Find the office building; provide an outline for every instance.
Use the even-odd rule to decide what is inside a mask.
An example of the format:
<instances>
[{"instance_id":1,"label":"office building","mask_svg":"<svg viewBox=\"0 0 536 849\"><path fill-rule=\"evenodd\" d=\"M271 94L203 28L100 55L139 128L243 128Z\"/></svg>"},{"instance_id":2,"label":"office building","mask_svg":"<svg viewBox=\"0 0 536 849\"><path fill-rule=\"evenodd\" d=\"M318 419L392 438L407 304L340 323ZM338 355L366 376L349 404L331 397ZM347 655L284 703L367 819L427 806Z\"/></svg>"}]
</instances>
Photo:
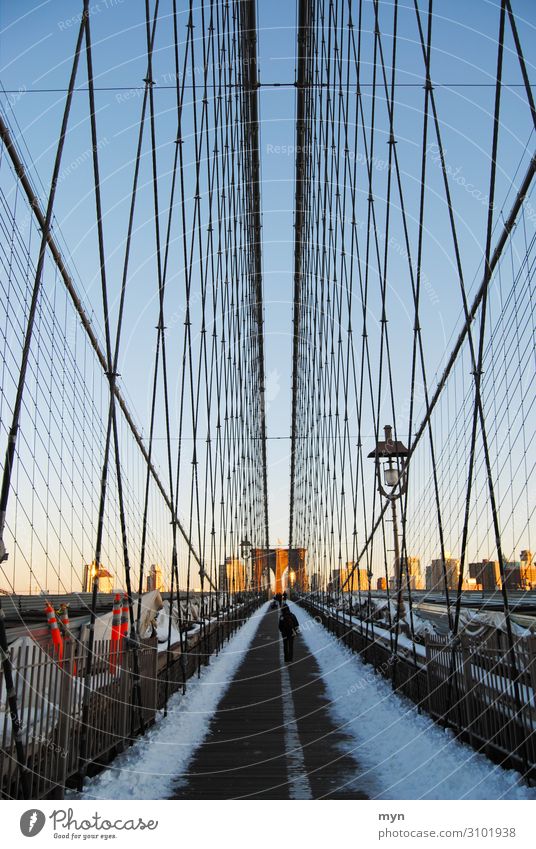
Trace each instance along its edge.
<instances>
[{"instance_id":1,"label":"office building","mask_svg":"<svg viewBox=\"0 0 536 849\"><path fill-rule=\"evenodd\" d=\"M146 591L149 592L157 590L157 591L161 591L163 588L163 581L161 568L156 564L152 564L150 568L149 573L146 580Z\"/></svg>"},{"instance_id":2,"label":"office building","mask_svg":"<svg viewBox=\"0 0 536 849\"><path fill-rule=\"evenodd\" d=\"M98 572L98 590L102 593L112 593L114 589L114 579L110 572L102 566L97 570L96 564L94 560L91 564L84 565L82 587L82 592L92 592L94 579Z\"/></svg>"}]
</instances>

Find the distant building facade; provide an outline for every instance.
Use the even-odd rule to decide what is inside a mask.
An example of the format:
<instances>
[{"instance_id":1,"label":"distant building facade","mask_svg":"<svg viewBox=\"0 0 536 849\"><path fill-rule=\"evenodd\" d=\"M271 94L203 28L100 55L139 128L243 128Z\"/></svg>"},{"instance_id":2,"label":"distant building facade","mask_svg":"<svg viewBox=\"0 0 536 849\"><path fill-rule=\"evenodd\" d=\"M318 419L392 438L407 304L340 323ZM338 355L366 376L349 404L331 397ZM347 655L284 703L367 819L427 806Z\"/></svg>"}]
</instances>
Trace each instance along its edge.
<instances>
[{"instance_id":1,"label":"distant building facade","mask_svg":"<svg viewBox=\"0 0 536 849\"><path fill-rule=\"evenodd\" d=\"M367 570L354 567L354 563L350 562L344 568L338 569L332 571L332 583L334 591L352 592L367 591L369 586Z\"/></svg>"},{"instance_id":2,"label":"distant building facade","mask_svg":"<svg viewBox=\"0 0 536 849\"><path fill-rule=\"evenodd\" d=\"M522 550L520 555L521 559L521 575L522 589L527 590L536 589L536 567L534 563L533 555L530 550Z\"/></svg>"},{"instance_id":3,"label":"distant building facade","mask_svg":"<svg viewBox=\"0 0 536 849\"><path fill-rule=\"evenodd\" d=\"M110 572L101 565L98 570L94 561L90 564L86 564L83 569L82 592L92 592L94 579L98 571L98 578L99 582L98 586L99 592L106 593L112 593L114 589L114 579Z\"/></svg>"},{"instance_id":4,"label":"distant building facade","mask_svg":"<svg viewBox=\"0 0 536 849\"><path fill-rule=\"evenodd\" d=\"M494 591L501 588L501 583L499 562L485 559L480 562L475 562L469 563L469 578L475 581L475 589L486 591Z\"/></svg>"},{"instance_id":5,"label":"distant building facade","mask_svg":"<svg viewBox=\"0 0 536 849\"><path fill-rule=\"evenodd\" d=\"M521 569L521 561L512 561L504 563L505 585L508 590L521 590L522 586Z\"/></svg>"},{"instance_id":6,"label":"distant building facade","mask_svg":"<svg viewBox=\"0 0 536 849\"><path fill-rule=\"evenodd\" d=\"M419 590L424 589L424 582L421 570L421 561L419 557L413 556L409 556L402 559L402 574L401 576L403 589L409 585L410 590ZM395 587L396 585L396 575L395 577Z\"/></svg>"},{"instance_id":7,"label":"distant building facade","mask_svg":"<svg viewBox=\"0 0 536 849\"><path fill-rule=\"evenodd\" d=\"M446 573L448 589L456 589L458 585L460 565L460 560L452 557L446 552L445 561L438 559L432 560L431 564L426 568L426 589L430 591L439 592L444 592L445 586L445 571Z\"/></svg>"},{"instance_id":8,"label":"distant building facade","mask_svg":"<svg viewBox=\"0 0 536 849\"><path fill-rule=\"evenodd\" d=\"M161 591L163 588L163 583L162 572L160 566L156 564L152 564L148 575L146 581L146 591L149 592L157 590L157 591Z\"/></svg>"},{"instance_id":9,"label":"distant building facade","mask_svg":"<svg viewBox=\"0 0 536 849\"><path fill-rule=\"evenodd\" d=\"M246 566L242 561L237 558L228 557L220 568L219 573L220 580L219 585L219 591L232 594L242 592L246 590L247 584Z\"/></svg>"},{"instance_id":10,"label":"distant building facade","mask_svg":"<svg viewBox=\"0 0 536 849\"><path fill-rule=\"evenodd\" d=\"M505 584L508 589L514 590L527 591L536 588L536 569L532 552L526 549L521 551L520 557L520 561L514 561L505 563Z\"/></svg>"}]
</instances>

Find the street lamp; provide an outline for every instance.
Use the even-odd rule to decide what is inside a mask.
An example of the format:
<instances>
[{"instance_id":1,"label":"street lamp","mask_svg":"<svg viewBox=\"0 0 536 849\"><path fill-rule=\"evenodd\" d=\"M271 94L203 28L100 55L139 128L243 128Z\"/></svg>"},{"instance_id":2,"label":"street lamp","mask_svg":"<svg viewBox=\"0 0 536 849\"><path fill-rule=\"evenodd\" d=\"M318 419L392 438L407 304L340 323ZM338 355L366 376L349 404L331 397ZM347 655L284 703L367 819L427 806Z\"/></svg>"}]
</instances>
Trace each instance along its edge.
<instances>
[{"instance_id":1,"label":"street lamp","mask_svg":"<svg viewBox=\"0 0 536 849\"><path fill-rule=\"evenodd\" d=\"M400 461L408 456L408 450L402 442L392 439L392 426L384 426L385 440L377 442L376 448L367 456L375 460L375 468L379 491L391 504L394 541L395 565L395 573L397 577L398 594L397 603L397 619L401 619L403 614L402 565L400 555L397 519L396 502L407 492L407 472L404 468L400 469ZM383 467L383 484L381 473Z\"/></svg>"},{"instance_id":2,"label":"street lamp","mask_svg":"<svg viewBox=\"0 0 536 849\"><path fill-rule=\"evenodd\" d=\"M250 558L251 554L252 544L248 539L247 534L242 540L240 544L240 549L242 558L245 564L246 580L246 589L250 588L251 582L248 567L248 562Z\"/></svg>"}]
</instances>

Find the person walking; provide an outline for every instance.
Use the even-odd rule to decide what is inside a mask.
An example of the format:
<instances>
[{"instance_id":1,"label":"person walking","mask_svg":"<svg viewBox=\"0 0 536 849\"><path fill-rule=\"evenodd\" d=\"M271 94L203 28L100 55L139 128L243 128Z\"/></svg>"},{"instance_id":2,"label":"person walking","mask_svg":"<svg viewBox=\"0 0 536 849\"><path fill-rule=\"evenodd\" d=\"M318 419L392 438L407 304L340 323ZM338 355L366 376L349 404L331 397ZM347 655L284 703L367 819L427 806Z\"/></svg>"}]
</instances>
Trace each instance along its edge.
<instances>
[{"instance_id":1,"label":"person walking","mask_svg":"<svg viewBox=\"0 0 536 849\"><path fill-rule=\"evenodd\" d=\"M285 662L293 662L293 651L294 639L299 628L299 623L296 617L285 603L282 607L279 622L279 627L283 640L284 658Z\"/></svg>"}]
</instances>

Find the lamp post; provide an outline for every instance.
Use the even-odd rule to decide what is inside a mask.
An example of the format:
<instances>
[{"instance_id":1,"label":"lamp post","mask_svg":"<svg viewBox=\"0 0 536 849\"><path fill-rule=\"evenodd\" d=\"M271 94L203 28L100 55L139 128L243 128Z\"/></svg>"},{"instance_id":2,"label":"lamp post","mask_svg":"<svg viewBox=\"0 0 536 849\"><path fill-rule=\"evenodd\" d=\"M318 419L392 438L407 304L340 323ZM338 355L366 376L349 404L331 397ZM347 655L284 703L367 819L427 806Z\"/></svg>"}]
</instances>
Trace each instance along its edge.
<instances>
[{"instance_id":1,"label":"lamp post","mask_svg":"<svg viewBox=\"0 0 536 849\"><path fill-rule=\"evenodd\" d=\"M246 590L250 590L251 586L251 583L249 571L248 564L251 554L252 544L248 539L247 534L242 540L240 544L240 549L242 558L245 564L246 582Z\"/></svg>"},{"instance_id":2,"label":"lamp post","mask_svg":"<svg viewBox=\"0 0 536 849\"><path fill-rule=\"evenodd\" d=\"M407 492L407 473L404 469L400 469L400 460L408 456L408 450L402 442L393 440L392 433L392 427L389 425L384 427L385 441L379 441L373 451L367 457L375 459L375 470L380 494L391 503L394 543L395 565L395 574L397 578L397 608L396 617L399 621L403 615L402 563L400 553L396 502ZM384 477L382 483L382 465Z\"/></svg>"}]
</instances>

